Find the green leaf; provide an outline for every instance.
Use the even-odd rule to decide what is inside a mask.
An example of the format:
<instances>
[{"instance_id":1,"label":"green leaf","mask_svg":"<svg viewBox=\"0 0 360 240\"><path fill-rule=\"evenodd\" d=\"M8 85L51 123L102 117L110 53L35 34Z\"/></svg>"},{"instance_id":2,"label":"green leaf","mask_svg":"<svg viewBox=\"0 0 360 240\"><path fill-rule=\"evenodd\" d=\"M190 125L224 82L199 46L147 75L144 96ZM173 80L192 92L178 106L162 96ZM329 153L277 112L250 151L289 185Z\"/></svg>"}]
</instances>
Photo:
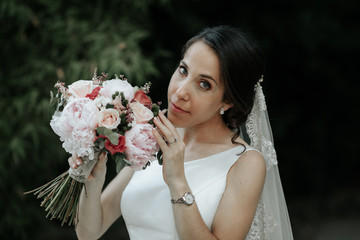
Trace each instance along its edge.
<instances>
[{"instance_id":1,"label":"green leaf","mask_svg":"<svg viewBox=\"0 0 360 240\"><path fill-rule=\"evenodd\" d=\"M106 106L106 109L114 108L114 105L113 104L109 104L109 102Z\"/></svg>"},{"instance_id":2,"label":"green leaf","mask_svg":"<svg viewBox=\"0 0 360 240\"><path fill-rule=\"evenodd\" d=\"M128 102L128 101L125 97L123 92L120 93L120 94L122 102L123 107L124 106L127 106Z\"/></svg>"},{"instance_id":3,"label":"green leaf","mask_svg":"<svg viewBox=\"0 0 360 240\"><path fill-rule=\"evenodd\" d=\"M156 104L152 104L152 112L154 113L154 117L157 117L160 110L160 107Z\"/></svg>"},{"instance_id":4,"label":"green leaf","mask_svg":"<svg viewBox=\"0 0 360 240\"><path fill-rule=\"evenodd\" d=\"M157 158L160 166L161 165L163 164L162 153L161 149L160 149L157 154Z\"/></svg>"},{"instance_id":5,"label":"green leaf","mask_svg":"<svg viewBox=\"0 0 360 240\"><path fill-rule=\"evenodd\" d=\"M53 98L50 98L50 106L54 106L58 104L58 102L59 98L55 97L51 97Z\"/></svg>"},{"instance_id":6,"label":"green leaf","mask_svg":"<svg viewBox=\"0 0 360 240\"><path fill-rule=\"evenodd\" d=\"M119 143L119 134L115 132L112 132L111 134L107 136L110 141L113 145L118 145Z\"/></svg>"},{"instance_id":7,"label":"green leaf","mask_svg":"<svg viewBox=\"0 0 360 240\"><path fill-rule=\"evenodd\" d=\"M126 162L124 160L126 159L124 154L118 153L116 155L115 153L115 158L114 158L116 166L116 172L118 173L126 166Z\"/></svg>"},{"instance_id":8,"label":"green leaf","mask_svg":"<svg viewBox=\"0 0 360 240\"><path fill-rule=\"evenodd\" d=\"M115 99L119 94L119 92L117 91L112 95L112 99L115 100Z\"/></svg>"},{"instance_id":9,"label":"green leaf","mask_svg":"<svg viewBox=\"0 0 360 240\"><path fill-rule=\"evenodd\" d=\"M105 139L99 139L99 149L104 149L105 147Z\"/></svg>"},{"instance_id":10,"label":"green leaf","mask_svg":"<svg viewBox=\"0 0 360 240\"><path fill-rule=\"evenodd\" d=\"M116 166L116 173L119 173L126 165L127 164L123 161L121 161L117 163Z\"/></svg>"},{"instance_id":11,"label":"green leaf","mask_svg":"<svg viewBox=\"0 0 360 240\"><path fill-rule=\"evenodd\" d=\"M99 135L103 135L108 136L106 135L111 134L112 131L109 129L105 127L97 127L97 128L96 130Z\"/></svg>"},{"instance_id":12,"label":"green leaf","mask_svg":"<svg viewBox=\"0 0 360 240\"><path fill-rule=\"evenodd\" d=\"M113 145L118 145L119 143L119 134L105 127L98 127L96 130L99 135L105 135L110 141Z\"/></svg>"},{"instance_id":13,"label":"green leaf","mask_svg":"<svg viewBox=\"0 0 360 240\"><path fill-rule=\"evenodd\" d=\"M144 170L149 166L151 165L151 162L149 161L144 165L143 170Z\"/></svg>"}]
</instances>

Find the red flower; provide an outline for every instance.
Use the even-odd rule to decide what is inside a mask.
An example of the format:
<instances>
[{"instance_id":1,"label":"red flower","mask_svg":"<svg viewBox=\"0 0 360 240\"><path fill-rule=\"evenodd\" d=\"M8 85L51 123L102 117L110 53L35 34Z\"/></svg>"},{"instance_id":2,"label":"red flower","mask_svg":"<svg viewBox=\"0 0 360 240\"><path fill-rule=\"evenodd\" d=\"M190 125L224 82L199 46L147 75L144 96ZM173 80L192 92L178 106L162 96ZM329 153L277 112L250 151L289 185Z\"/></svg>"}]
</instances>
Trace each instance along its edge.
<instances>
[{"instance_id":1,"label":"red flower","mask_svg":"<svg viewBox=\"0 0 360 240\"><path fill-rule=\"evenodd\" d=\"M113 145L109 139L104 135L100 135L97 137L96 137L95 141L99 138L105 138L105 147L111 154L112 155L119 152L120 153L124 152L126 148L125 143L125 136L123 136L119 134L119 141L118 145Z\"/></svg>"},{"instance_id":2,"label":"red flower","mask_svg":"<svg viewBox=\"0 0 360 240\"><path fill-rule=\"evenodd\" d=\"M119 141L118 145L115 145L111 144L110 140L106 140L105 144L105 148L110 151L111 154L113 155L118 152L120 153L124 152L126 148L125 143L125 137L121 135L119 137Z\"/></svg>"},{"instance_id":3,"label":"red flower","mask_svg":"<svg viewBox=\"0 0 360 240\"><path fill-rule=\"evenodd\" d=\"M93 90L91 93L86 95L85 97L90 98L92 100L94 100L98 95L101 88L99 85L98 87L97 87L94 89Z\"/></svg>"},{"instance_id":4,"label":"red flower","mask_svg":"<svg viewBox=\"0 0 360 240\"><path fill-rule=\"evenodd\" d=\"M151 109L152 108L152 104L151 100L142 90L138 90L135 94L134 99L135 100L138 102Z\"/></svg>"}]
</instances>

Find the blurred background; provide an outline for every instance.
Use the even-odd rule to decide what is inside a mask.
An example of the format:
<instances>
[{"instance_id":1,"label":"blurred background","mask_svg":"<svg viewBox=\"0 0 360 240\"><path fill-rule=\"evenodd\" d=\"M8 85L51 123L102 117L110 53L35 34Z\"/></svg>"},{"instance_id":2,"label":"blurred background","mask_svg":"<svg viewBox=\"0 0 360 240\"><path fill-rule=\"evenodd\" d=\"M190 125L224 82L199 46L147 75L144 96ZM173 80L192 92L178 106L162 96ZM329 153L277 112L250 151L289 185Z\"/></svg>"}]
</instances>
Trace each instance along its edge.
<instances>
[{"instance_id":1,"label":"blurred background","mask_svg":"<svg viewBox=\"0 0 360 240\"><path fill-rule=\"evenodd\" d=\"M49 125L52 113L49 109L49 93L58 79L69 84L80 79L91 79L95 68L111 75L124 73L131 83L141 85L149 81L153 83L150 94L153 100L166 102L166 86L180 58L181 48L186 41L204 27L225 24L238 27L249 33L259 42L267 56L267 70L263 87L266 97L277 150L280 171L295 239L300 240L340 239L345 240L360 239L360 220L359 105L360 85L358 79L360 44L359 2L355 0L306 0L300 1L278 0L267 1L153 0L61 0L1 0L0 5L0 150L0 235L1 239L76 239L73 227L61 227L58 221L46 219L46 213L35 196L22 193L45 183L66 170L68 154L62 149L60 140L52 131ZM101 239L128 239L123 220L119 219ZM107 181L114 177L115 171L110 161Z\"/></svg>"}]
</instances>

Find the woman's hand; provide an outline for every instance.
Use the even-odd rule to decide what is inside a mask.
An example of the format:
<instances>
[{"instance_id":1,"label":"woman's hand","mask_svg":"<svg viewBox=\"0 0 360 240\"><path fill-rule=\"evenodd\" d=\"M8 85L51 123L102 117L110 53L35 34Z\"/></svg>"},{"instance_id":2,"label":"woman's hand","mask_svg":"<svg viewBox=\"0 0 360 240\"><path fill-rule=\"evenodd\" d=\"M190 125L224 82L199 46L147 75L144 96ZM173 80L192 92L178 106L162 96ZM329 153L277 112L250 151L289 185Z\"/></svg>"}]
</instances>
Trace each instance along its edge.
<instances>
[{"instance_id":1,"label":"woman's hand","mask_svg":"<svg viewBox=\"0 0 360 240\"><path fill-rule=\"evenodd\" d=\"M179 184L185 181L184 166L184 157L185 145L176 129L172 124L165 116L163 112L159 112L159 116L154 119L154 122L157 128L152 131L160 147L163 154L162 156L163 160L163 174L164 180L169 187L176 187L176 184Z\"/></svg>"},{"instance_id":2,"label":"woman's hand","mask_svg":"<svg viewBox=\"0 0 360 240\"><path fill-rule=\"evenodd\" d=\"M104 152L102 152L99 156L98 162L95 165L86 182L88 183L95 182L102 182L102 184L105 178L106 172L106 170L107 154ZM76 155L72 155L68 160L68 162L71 168L75 169L82 164L82 159Z\"/></svg>"}]
</instances>

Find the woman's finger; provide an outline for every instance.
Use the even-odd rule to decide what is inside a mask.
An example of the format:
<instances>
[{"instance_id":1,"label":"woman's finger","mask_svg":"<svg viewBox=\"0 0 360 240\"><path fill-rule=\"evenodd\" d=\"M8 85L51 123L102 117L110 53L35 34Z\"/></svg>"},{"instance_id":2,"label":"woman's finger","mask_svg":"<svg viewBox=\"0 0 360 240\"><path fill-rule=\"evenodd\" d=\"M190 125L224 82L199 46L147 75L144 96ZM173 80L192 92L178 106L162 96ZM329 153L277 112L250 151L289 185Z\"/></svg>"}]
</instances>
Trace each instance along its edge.
<instances>
[{"instance_id":1,"label":"woman's finger","mask_svg":"<svg viewBox=\"0 0 360 240\"><path fill-rule=\"evenodd\" d=\"M157 127L160 134L161 135L163 136L168 143L174 143L179 137L179 136L176 129L166 117L162 114L162 120L158 117L154 119L154 122Z\"/></svg>"},{"instance_id":2,"label":"woman's finger","mask_svg":"<svg viewBox=\"0 0 360 240\"><path fill-rule=\"evenodd\" d=\"M177 132L175 126L171 123L162 111L160 111L158 117L159 115L159 117L161 121L170 131L178 133Z\"/></svg>"},{"instance_id":3,"label":"woman's finger","mask_svg":"<svg viewBox=\"0 0 360 240\"><path fill-rule=\"evenodd\" d=\"M176 142L176 138L177 139L172 132L169 131L162 123L158 123L157 125L157 129L156 130L165 143L166 144L172 143Z\"/></svg>"},{"instance_id":4,"label":"woman's finger","mask_svg":"<svg viewBox=\"0 0 360 240\"><path fill-rule=\"evenodd\" d=\"M82 159L76 155L71 156L73 157L74 161L78 166L81 165L82 161Z\"/></svg>"},{"instance_id":5,"label":"woman's finger","mask_svg":"<svg viewBox=\"0 0 360 240\"><path fill-rule=\"evenodd\" d=\"M72 155L72 156L68 158L68 162L71 168L76 169L82 162L81 158L76 155Z\"/></svg>"},{"instance_id":6,"label":"woman's finger","mask_svg":"<svg viewBox=\"0 0 360 240\"><path fill-rule=\"evenodd\" d=\"M166 142L161 135L158 130L159 129L155 129L155 127L152 131L156 140L157 140L157 142L162 150L163 152L168 146Z\"/></svg>"},{"instance_id":7,"label":"woman's finger","mask_svg":"<svg viewBox=\"0 0 360 240\"><path fill-rule=\"evenodd\" d=\"M160 119L161 118L157 117L154 120L154 122L157 128L157 130L161 136L162 135L165 139L166 141L170 139L171 139L171 135L172 135L170 131L163 123Z\"/></svg>"},{"instance_id":8,"label":"woman's finger","mask_svg":"<svg viewBox=\"0 0 360 240\"><path fill-rule=\"evenodd\" d=\"M108 160L106 152L102 152L101 154L100 152L98 163L99 164L103 166L106 165L107 160Z\"/></svg>"},{"instance_id":9,"label":"woman's finger","mask_svg":"<svg viewBox=\"0 0 360 240\"><path fill-rule=\"evenodd\" d=\"M71 168L76 169L77 167L77 165L74 161L72 157L69 157L68 160L68 162Z\"/></svg>"}]
</instances>

